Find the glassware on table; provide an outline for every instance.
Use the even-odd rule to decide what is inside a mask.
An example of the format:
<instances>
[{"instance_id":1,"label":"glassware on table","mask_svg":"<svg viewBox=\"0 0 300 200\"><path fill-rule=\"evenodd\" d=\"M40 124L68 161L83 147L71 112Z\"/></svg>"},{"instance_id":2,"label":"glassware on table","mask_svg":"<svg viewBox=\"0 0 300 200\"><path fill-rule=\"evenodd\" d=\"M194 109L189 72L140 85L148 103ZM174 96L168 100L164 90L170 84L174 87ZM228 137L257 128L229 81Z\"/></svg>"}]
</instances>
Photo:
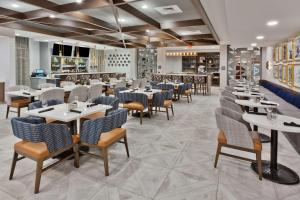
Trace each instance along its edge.
<instances>
[{"instance_id":1,"label":"glassware on table","mask_svg":"<svg viewBox=\"0 0 300 200\"><path fill-rule=\"evenodd\" d=\"M272 119L272 114L273 108L272 107L268 107L267 109L266 107L267 115L267 119L270 120Z\"/></svg>"},{"instance_id":2,"label":"glassware on table","mask_svg":"<svg viewBox=\"0 0 300 200\"><path fill-rule=\"evenodd\" d=\"M78 103L79 96L78 98L78 96L74 96L74 102Z\"/></svg>"},{"instance_id":3,"label":"glassware on table","mask_svg":"<svg viewBox=\"0 0 300 200\"><path fill-rule=\"evenodd\" d=\"M264 100L264 95L260 95L259 99L260 97L260 101Z\"/></svg>"},{"instance_id":4,"label":"glassware on table","mask_svg":"<svg viewBox=\"0 0 300 200\"><path fill-rule=\"evenodd\" d=\"M277 113L274 109L271 113L271 120L276 120L277 118Z\"/></svg>"}]
</instances>

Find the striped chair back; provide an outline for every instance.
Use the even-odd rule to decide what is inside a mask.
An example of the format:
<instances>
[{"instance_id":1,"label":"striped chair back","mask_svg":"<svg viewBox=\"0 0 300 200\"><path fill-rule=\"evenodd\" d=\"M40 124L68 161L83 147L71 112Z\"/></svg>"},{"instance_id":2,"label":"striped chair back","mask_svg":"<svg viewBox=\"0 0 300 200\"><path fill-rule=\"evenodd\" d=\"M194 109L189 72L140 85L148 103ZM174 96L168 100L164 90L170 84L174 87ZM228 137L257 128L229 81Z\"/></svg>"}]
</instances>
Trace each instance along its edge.
<instances>
[{"instance_id":1,"label":"striped chair back","mask_svg":"<svg viewBox=\"0 0 300 200\"><path fill-rule=\"evenodd\" d=\"M94 120L88 120L83 123L82 128L80 133L80 137L81 141L82 141L89 144L97 144L100 138L102 132L108 132L116 128L120 128L122 125L126 123L127 119L127 109L120 109L112 112L103 118L98 118Z\"/></svg>"},{"instance_id":2,"label":"striped chair back","mask_svg":"<svg viewBox=\"0 0 300 200\"><path fill-rule=\"evenodd\" d=\"M52 100L47 100L47 101L43 103L42 101L36 101L32 103L31 102L28 106L28 110L32 110L40 108L42 108L44 103L44 105L46 104L48 106L52 106L60 104L63 104L64 102L58 99L50 99Z\"/></svg>"},{"instance_id":3,"label":"striped chair back","mask_svg":"<svg viewBox=\"0 0 300 200\"><path fill-rule=\"evenodd\" d=\"M168 90L170 91L164 91L160 93L155 93L153 96L153 101L152 105L155 107L163 107L164 105L164 101L169 99L169 96L171 92L173 95L173 90Z\"/></svg>"},{"instance_id":4,"label":"striped chair back","mask_svg":"<svg viewBox=\"0 0 300 200\"><path fill-rule=\"evenodd\" d=\"M72 144L72 137L69 131L67 126L62 124L46 124L44 119L36 118L13 118L11 121L13 132L15 136L23 140L32 142L36 143L41 142L45 142L50 153L52 153L56 151L64 148Z\"/></svg>"},{"instance_id":5,"label":"striped chair back","mask_svg":"<svg viewBox=\"0 0 300 200\"><path fill-rule=\"evenodd\" d=\"M122 92L124 93L119 93L118 97L121 103L134 102L138 102L143 104L144 108L147 108L148 106L148 96L146 94L135 92Z\"/></svg>"},{"instance_id":6,"label":"striped chair back","mask_svg":"<svg viewBox=\"0 0 300 200\"><path fill-rule=\"evenodd\" d=\"M186 83L179 85L178 90L178 92L180 95L185 94L185 91L192 88L192 84L190 83Z\"/></svg>"},{"instance_id":7,"label":"striped chair back","mask_svg":"<svg viewBox=\"0 0 300 200\"><path fill-rule=\"evenodd\" d=\"M159 89L168 91L169 90L171 89L174 90L174 85L173 84L163 83L162 84L158 84Z\"/></svg>"},{"instance_id":8,"label":"striped chair back","mask_svg":"<svg viewBox=\"0 0 300 200\"><path fill-rule=\"evenodd\" d=\"M93 103L97 104L101 104L113 106L111 107L113 108L106 110L106 115L112 111L117 110L119 106L119 99L115 97L107 96L100 96L93 100Z\"/></svg>"},{"instance_id":9,"label":"striped chair back","mask_svg":"<svg viewBox=\"0 0 300 200\"><path fill-rule=\"evenodd\" d=\"M217 123L217 127L222 131L223 131L226 137L227 143L228 144L232 145L246 148L253 149L253 142L249 131L247 126L243 123L232 118L226 115L226 110L222 108L218 108L215 110L215 114Z\"/></svg>"},{"instance_id":10,"label":"striped chair back","mask_svg":"<svg viewBox=\"0 0 300 200\"><path fill-rule=\"evenodd\" d=\"M118 87L114 89L114 93L117 98L119 93L121 91L129 90L127 89L129 88L124 87Z\"/></svg>"}]
</instances>

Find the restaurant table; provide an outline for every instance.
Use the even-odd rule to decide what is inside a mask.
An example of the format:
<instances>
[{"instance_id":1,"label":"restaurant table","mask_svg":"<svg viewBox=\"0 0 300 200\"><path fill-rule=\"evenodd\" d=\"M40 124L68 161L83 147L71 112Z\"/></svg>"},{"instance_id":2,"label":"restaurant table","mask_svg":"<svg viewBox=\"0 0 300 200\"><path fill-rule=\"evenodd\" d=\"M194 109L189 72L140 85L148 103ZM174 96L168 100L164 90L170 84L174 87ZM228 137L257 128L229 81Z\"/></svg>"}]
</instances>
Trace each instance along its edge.
<instances>
[{"instance_id":1,"label":"restaurant table","mask_svg":"<svg viewBox=\"0 0 300 200\"><path fill-rule=\"evenodd\" d=\"M263 93L255 92L232 92L233 95L240 97L249 97L247 98L253 97L257 97L264 96L264 95Z\"/></svg>"},{"instance_id":2,"label":"restaurant table","mask_svg":"<svg viewBox=\"0 0 300 200\"><path fill-rule=\"evenodd\" d=\"M146 89L142 89L134 90L134 91L131 89L122 91L118 92L120 93L140 93L144 94L148 96L148 98L150 98L154 95L152 94L159 93L163 90L157 89L152 89L148 91L144 90Z\"/></svg>"},{"instance_id":3,"label":"restaurant table","mask_svg":"<svg viewBox=\"0 0 300 200\"><path fill-rule=\"evenodd\" d=\"M80 131L80 119L86 116L99 112L104 112L108 109L112 109L112 106L99 104L91 107L87 107L92 104L90 103L83 102L79 102L77 103L78 107L73 109L74 110L81 112L82 113L77 113L68 111L68 104L60 104L43 108L42 108L26 111L26 114L32 116L47 118L63 122L69 122L76 121L77 123L77 133L81 132ZM39 112L47 109L49 108L53 108L55 109L45 112Z\"/></svg>"},{"instance_id":4,"label":"restaurant table","mask_svg":"<svg viewBox=\"0 0 300 200\"><path fill-rule=\"evenodd\" d=\"M274 102L266 101L255 101L254 99L248 100L244 100L238 99L234 102L240 105L245 107L246 108L245 110L249 111L249 107L253 108L255 114L256 113L258 112L258 108L264 108L262 109L272 108L276 108L280 105ZM263 143L269 143L271 138L267 135L260 133L259 136L260 134L261 142ZM254 125L254 131L257 131L258 129L257 125ZM275 105L271 105L261 104L263 103L268 103L273 104Z\"/></svg>"},{"instance_id":5,"label":"restaurant table","mask_svg":"<svg viewBox=\"0 0 300 200\"><path fill-rule=\"evenodd\" d=\"M247 90L246 87L233 87L234 90L239 91L246 91ZM252 91L259 92L259 88L257 87L255 87L251 89Z\"/></svg>"},{"instance_id":6,"label":"restaurant table","mask_svg":"<svg viewBox=\"0 0 300 200\"><path fill-rule=\"evenodd\" d=\"M266 115L260 115L245 113L243 115L243 119L248 122L256 125L263 128L271 130L271 144L270 161L262 161L262 171L263 177L273 182L289 185L295 184L299 184L299 177L297 173L285 166L277 162L278 144L278 131L288 132L295 133L300 133L300 127L297 127L284 125L284 121L288 123L293 122L300 125L300 119L288 116L282 115L277 115L277 118L272 120L268 120ZM253 162L251 165L252 169L257 173L257 168L256 163Z\"/></svg>"}]
</instances>

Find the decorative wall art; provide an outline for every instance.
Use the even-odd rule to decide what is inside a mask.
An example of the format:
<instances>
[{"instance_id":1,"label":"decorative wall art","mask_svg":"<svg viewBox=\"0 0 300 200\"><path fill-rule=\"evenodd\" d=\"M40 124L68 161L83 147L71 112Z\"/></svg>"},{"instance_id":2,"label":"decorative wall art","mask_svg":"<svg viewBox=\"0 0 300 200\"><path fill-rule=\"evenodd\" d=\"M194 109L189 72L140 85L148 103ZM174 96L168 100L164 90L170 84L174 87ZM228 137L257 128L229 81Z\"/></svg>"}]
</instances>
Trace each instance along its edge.
<instances>
[{"instance_id":1,"label":"decorative wall art","mask_svg":"<svg viewBox=\"0 0 300 200\"><path fill-rule=\"evenodd\" d=\"M131 57L130 54L122 53L120 54L108 54L106 60L107 58L107 66L110 67L127 67L129 66L131 61Z\"/></svg>"},{"instance_id":2,"label":"decorative wall art","mask_svg":"<svg viewBox=\"0 0 300 200\"><path fill-rule=\"evenodd\" d=\"M278 66L278 78L281 82L283 79L283 65L281 64L279 65Z\"/></svg>"},{"instance_id":3,"label":"decorative wall art","mask_svg":"<svg viewBox=\"0 0 300 200\"><path fill-rule=\"evenodd\" d=\"M281 44L278 48L278 56L279 58L278 59L280 63L283 59L283 53Z\"/></svg>"},{"instance_id":4,"label":"decorative wall art","mask_svg":"<svg viewBox=\"0 0 300 200\"><path fill-rule=\"evenodd\" d=\"M278 65L274 65L273 68L273 77L276 79L278 79L279 71L279 66Z\"/></svg>"},{"instance_id":5,"label":"decorative wall art","mask_svg":"<svg viewBox=\"0 0 300 200\"><path fill-rule=\"evenodd\" d=\"M295 60L300 60L300 36L296 38L295 37L294 52L294 56Z\"/></svg>"},{"instance_id":6,"label":"decorative wall art","mask_svg":"<svg viewBox=\"0 0 300 200\"><path fill-rule=\"evenodd\" d=\"M293 74L294 81L294 85L295 87L299 87L300 89L300 65L294 65L294 76Z\"/></svg>"},{"instance_id":7,"label":"decorative wall art","mask_svg":"<svg viewBox=\"0 0 300 200\"><path fill-rule=\"evenodd\" d=\"M287 60L287 54L288 56L287 49L287 43L284 43L282 47L283 54L282 58L283 62L286 62Z\"/></svg>"},{"instance_id":8,"label":"decorative wall art","mask_svg":"<svg viewBox=\"0 0 300 200\"><path fill-rule=\"evenodd\" d=\"M289 41L287 44L287 52L288 50L287 54L288 53L287 57L288 61L292 61L293 59L293 41Z\"/></svg>"},{"instance_id":9,"label":"decorative wall art","mask_svg":"<svg viewBox=\"0 0 300 200\"><path fill-rule=\"evenodd\" d=\"M287 73L287 77L286 79L289 86L293 86L294 82L294 77L293 79L294 75L294 69L293 64L289 64L287 67L287 71L286 69Z\"/></svg>"}]
</instances>

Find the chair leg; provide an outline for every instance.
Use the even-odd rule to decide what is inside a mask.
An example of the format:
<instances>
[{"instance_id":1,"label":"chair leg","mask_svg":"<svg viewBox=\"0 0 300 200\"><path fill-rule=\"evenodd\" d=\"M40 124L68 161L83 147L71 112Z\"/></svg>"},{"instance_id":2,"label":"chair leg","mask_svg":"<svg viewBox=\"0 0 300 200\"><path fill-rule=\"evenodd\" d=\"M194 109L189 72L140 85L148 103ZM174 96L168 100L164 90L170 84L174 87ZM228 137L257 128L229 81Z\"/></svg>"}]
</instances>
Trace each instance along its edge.
<instances>
[{"instance_id":1,"label":"chair leg","mask_svg":"<svg viewBox=\"0 0 300 200\"><path fill-rule=\"evenodd\" d=\"M129 158L130 157L129 152L128 146L127 135L125 135L124 140L125 147L126 149L127 157Z\"/></svg>"},{"instance_id":2,"label":"chair leg","mask_svg":"<svg viewBox=\"0 0 300 200\"><path fill-rule=\"evenodd\" d=\"M142 126L143 113L143 109L140 114L140 123Z\"/></svg>"},{"instance_id":3,"label":"chair leg","mask_svg":"<svg viewBox=\"0 0 300 200\"><path fill-rule=\"evenodd\" d=\"M189 100L189 95L187 95L187 99L188 103L190 103Z\"/></svg>"},{"instance_id":4,"label":"chair leg","mask_svg":"<svg viewBox=\"0 0 300 200\"><path fill-rule=\"evenodd\" d=\"M17 111L17 116L20 117L20 108L18 106Z\"/></svg>"},{"instance_id":5,"label":"chair leg","mask_svg":"<svg viewBox=\"0 0 300 200\"><path fill-rule=\"evenodd\" d=\"M257 152L256 155L256 159L258 172L259 176L259 180L262 180L262 165L261 156L261 152Z\"/></svg>"},{"instance_id":6,"label":"chair leg","mask_svg":"<svg viewBox=\"0 0 300 200\"><path fill-rule=\"evenodd\" d=\"M35 184L35 188L34 192L35 194L39 192L40 183L41 179L42 170L43 166L43 160L38 160L37 162L36 169L36 173Z\"/></svg>"},{"instance_id":7,"label":"chair leg","mask_svg":"<svg viewBox=\"0 0 300 200\"><path fill-rule=\"evenodd\" d=\"M105 176L109 176L108 160L108 153L107 148L103 148L105 149L102 149L102 154L104 161Z\"/></svg>"},{"instance_id":8,"label":"chair leg","mask_svg":"<svg viewBox=\"0 0 300 200\"><path fill-rule=\"evenodd\" d=\"M14 152L12 163L11 168L9 179L10 180L12 180L15 169L16 164L18 157L18 153L16 152Z\"/></svg>"},{"instance_id":9,"label":"chair leg","mask_svg":"<svg viewBox=\"0 0 300 200\"><path fill-rule=\"evenodd\" d=\"M79 158L80 160L79 153L79 145L77 144L75 144L73 148L75 160L74 158L74 166L77 168L79 168Z\"/></svg>"},{"instance_id":10,"label":"chair leg","mask_svg":"<svg viewBox=\"0 0 300 200\"><path fill-rule=\"evenodd\" d=\"M168 107L166 107L167 118L169 121L169 114Z\"/></svg>"},{"instance_id":11,"label":"chair leg","mask_svg":"<svg viewBox=\"0 0 300 200\"><path fill-rule=\"evenodd\" d=\"M172 115L174 116L174 112L173 103L171 106Z\"/></svg>"},{"instance_id":12,"label":"chair leg","mask_svg":"<svg viewBox=\"0 0 300 200\"><path fill-rule=\"evenodd\" d=\"M219 156L221 152L222 145L218 144L217 150L215 158L214 168L218 167L217 166L218 161L219 157Z\"/></svg>"},{"instance_id":13,"label":"chair leg","mask_svg":"<svg viewBox=\"0 0 300 200\"><path fill-rule=\"evenodd\" d=\"M7 120L10 110L10 106L7 106L6 118Z\"/></svg>"},{"instance_id":14,"label":"chair leg","mask_svg":"<svg viewBox=\"0 0 300 200\"><path fill-rule=\"evenodd\" d=\"M190 98L192 102L192 94L190 94Z\"/></svg>"}]
</instances>

